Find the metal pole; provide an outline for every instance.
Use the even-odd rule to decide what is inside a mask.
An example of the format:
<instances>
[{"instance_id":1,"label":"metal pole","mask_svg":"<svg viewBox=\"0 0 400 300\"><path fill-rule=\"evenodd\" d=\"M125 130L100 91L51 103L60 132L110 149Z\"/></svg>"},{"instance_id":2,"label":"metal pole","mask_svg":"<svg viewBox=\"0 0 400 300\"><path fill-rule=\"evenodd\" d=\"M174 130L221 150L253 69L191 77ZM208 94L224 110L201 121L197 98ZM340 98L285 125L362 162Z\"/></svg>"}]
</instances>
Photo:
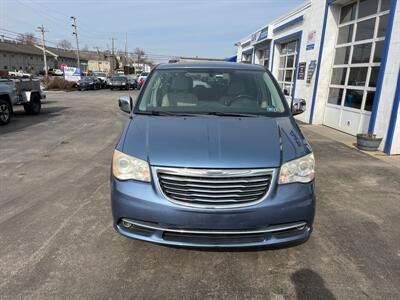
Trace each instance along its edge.
<instances>
[{"instance_id":1,"label":"metal pole","mask_svg":"<svg viewBox=\"0 0 400 300\"><path fill-rule=\"evenodd\" d=\"M71 18L73 22L72 27L73 29L73 33L71 34L75 35L76 41L76 47L77 63L77 67L80 68L80 64L79 47L78 36L77 32L76 17L72 16L69 18Z\"/></svg>"},{"instance_id":2,"label":"metal pole","mask_svg":"<svg viewBox=\"0 0 400 300\"><path fill-rule=\"evenodd\" d=\"M126 32L125 43L125 65L127 65L127 34Z\"/></svg>"},{"instance_id":3,"label":"metal pole","mask_svg":"<svg viewBox=\"0 0 400 300\"><path fill-rule=\"evenodd\" d=\"M102 71L100 69L99 59L100 61L100 54L99 47L94 47L97 51L97 63L98 71Z\"/></svg>"},{"instance_id":4,"label":"metal pole","mask_svg":"<svg viewBox=\"0 0 400 300\"><path fill-rule=\"evenodd\" d=\"M42 25L42 26L37 27L37 31L41 32L42 36L42 47L44 60L45 76L47 79L48 75L47 59L46 54L45 41L44 36L45 30L43 24Z\"/></svg>"},{"instance_id":5,"label":"metal pole","mask_svg":"<svg viewBox=\"0 0 400 300\"><path fill-rule=\"evenodd\" d=\"M114 66L115 62L114 51L114 38L112 38L112 54L111 73L112 77L114 75L114 71L115 67Z\"/></svg>"}]
</instances>

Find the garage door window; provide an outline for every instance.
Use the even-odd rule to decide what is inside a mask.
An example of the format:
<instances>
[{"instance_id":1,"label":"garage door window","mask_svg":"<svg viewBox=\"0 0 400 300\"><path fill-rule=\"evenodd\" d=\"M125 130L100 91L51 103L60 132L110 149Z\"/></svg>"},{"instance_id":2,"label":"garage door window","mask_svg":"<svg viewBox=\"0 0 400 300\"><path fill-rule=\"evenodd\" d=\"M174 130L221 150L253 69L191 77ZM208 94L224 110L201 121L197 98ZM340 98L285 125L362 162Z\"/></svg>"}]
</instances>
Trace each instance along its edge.
<instances>
[{"instance_id":1,"label":"garage door window","mask_svg":"<svg viewBox=\"0 0 400 300\"><path fill-rule=\"evenodd\" d=\"M293 91L293 86L295 69L295 65L297 53L296 51L297 47L297 41L292 41L287 43L281 44L281 49L279 61L278 78L278 82L282 89L287 91L288 95L292 95Z\"/></svg>"},{"instance_id":2,"label":"garage door window","mask_svg":"<svg viewBox=\"0 0 400 300\"><path fill-rule=\"evenodd\" d=\"M334 105L365 111L371 111L383 52L385 35L389 11L390 1L386 0L358 0L341 8L338 30L337 41L335 49L334 64L331 79L329 95L327 102Z\"/></svg>"}]
</instances>

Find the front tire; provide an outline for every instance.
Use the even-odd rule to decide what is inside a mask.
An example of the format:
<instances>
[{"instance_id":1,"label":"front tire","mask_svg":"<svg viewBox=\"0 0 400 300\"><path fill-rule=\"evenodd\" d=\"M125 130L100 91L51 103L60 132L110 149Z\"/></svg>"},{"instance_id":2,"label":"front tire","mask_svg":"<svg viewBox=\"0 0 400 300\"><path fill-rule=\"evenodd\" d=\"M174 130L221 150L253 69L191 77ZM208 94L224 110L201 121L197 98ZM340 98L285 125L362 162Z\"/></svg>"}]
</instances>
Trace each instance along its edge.
<instances>
[{"instance_id":1,"label":"front tire","mask_svg":"<svg viewBox=\"0 0 400 300\"><path fill-rule=\"evenodd\" d=\"M5 125L9 123L11 119L12 109L8 101L1 99L0 100L0 125Z\"/></svg>"},{"instance_id":2,"label":"front tire","mask_svg":"<svg viewBox=\"0 0 400 300\"><path fill-rule=\"evenodd\" d=\"M41 110L41 102L40 98L37 94L33 94L32 93L30 102L24 104L24 109L27 114L34 115L40 114Z\"/></svg>"}]
</instances>

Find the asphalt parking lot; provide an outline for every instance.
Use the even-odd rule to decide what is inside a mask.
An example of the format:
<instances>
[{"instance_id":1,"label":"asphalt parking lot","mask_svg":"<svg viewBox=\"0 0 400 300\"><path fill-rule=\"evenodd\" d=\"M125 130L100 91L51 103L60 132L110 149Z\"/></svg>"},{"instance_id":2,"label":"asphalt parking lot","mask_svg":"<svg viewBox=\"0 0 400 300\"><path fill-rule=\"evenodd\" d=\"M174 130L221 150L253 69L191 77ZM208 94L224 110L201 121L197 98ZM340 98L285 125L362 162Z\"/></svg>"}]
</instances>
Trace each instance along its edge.
<instances>
[{"instance_id":1,"label":"asphalt parking lot","mask_svg":"<svg viewBox=\"0 0 400 300\"><path fill-rule=\"evenodd\" d=\"M231 251L212 251L171 248L128 239L117 234L112 227L109 194L109 171L112 151L128 115L119 111L116 99L127 92L102 90L81 92L49 92L41 116L27 116L19 111L9 125L0 127L0 299L32 298L37 299L132 299L164 298L171 299L187 298L338 299L362 299L369 298L400 299L400 169L307 129L302 126L313 147L317 161L317 211L314 233L309 241L296 247L273 250Z\"/></svg>"}]
</instances>

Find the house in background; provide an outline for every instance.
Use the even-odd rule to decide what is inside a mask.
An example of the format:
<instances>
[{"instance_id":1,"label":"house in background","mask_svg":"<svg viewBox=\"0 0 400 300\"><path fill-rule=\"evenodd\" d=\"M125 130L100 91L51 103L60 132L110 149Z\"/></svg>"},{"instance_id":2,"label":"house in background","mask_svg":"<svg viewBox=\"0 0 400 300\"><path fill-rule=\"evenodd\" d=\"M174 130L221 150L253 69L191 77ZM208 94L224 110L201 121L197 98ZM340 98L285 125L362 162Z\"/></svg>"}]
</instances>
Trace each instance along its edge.
<instances>
[{"instance_id":1,"label":"house in background","mask_svg":"<svg viewBox=\"0 0 400 300\"><path fill-rule=\"evenodd\" d=\"M87 71L91 72L90 71L94 72L98 71L100 72L104 72L108 74L111 72L111 61L112 57L110 53L98 51L99 52L91 51L80 51L80 56L86 60L87 62Z\"/></svg>"},{"instance_id":2,"label":"house in background","mask_svg":"<svg viewBox=\"0 0 400 300\"><path fill-rule=\"evenodd\" d=\"M9 40L2 40L0 43L0 69L11 71L21 71L35 75L44 70L44 61L42 47L35 45L25 44ZM47 64L49 69L55 68L59 68L64 64L71 66L77 66L76 51L62 49L53 47L46 47L46 54ZM84 72L87 68L88 61L84 57L80 57L81 68Z\"/></svg>"}]
</instances>

